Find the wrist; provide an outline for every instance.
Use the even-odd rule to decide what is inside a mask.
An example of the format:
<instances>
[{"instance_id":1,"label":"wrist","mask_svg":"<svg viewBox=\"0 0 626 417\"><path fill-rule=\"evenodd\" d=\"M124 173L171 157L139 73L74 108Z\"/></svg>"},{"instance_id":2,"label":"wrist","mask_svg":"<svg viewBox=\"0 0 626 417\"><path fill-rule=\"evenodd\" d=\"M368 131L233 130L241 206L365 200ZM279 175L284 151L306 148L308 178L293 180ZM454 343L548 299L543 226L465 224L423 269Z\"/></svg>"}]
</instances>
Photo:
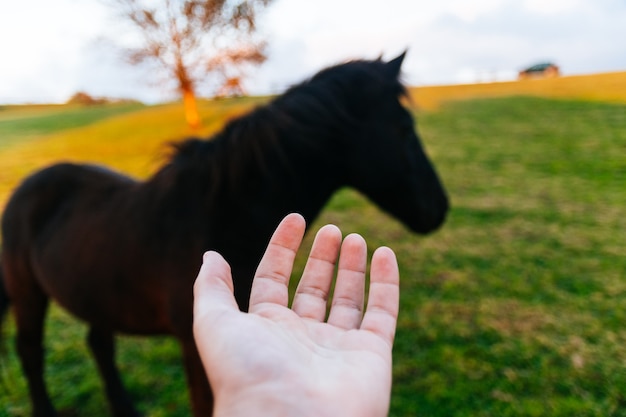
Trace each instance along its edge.
<instances>
[{"instance_id":1,"label":"wrist","mask_svg":"<svg viewBox=\"0 0 626 417\"><path fill-rule=\"evenodd\" d=\"M322 390L316 390L309 387L304 387L297 383L283 384L263 383L251 388L242 389L229 393L216 393L213 417L335 417L339 416L350 417L376 417L387 416L389 404L384 401L370 401L352 396L348 393L340 398ZM341 390L337 388L333 394ZM379 405L372 408L372 404Z\"/></svg>"},{"instance_id":2,"label":"wrist","mask_svg":"<svg viewBox=\"0 0 626 417\"><path fill-rule=\"evenodd\" d=\"M291 417L295 416L302 417L313 416L324 417L326 414L314 414L308 406L310 396L303 396L301 392L296 389L276 389L263 384L265 386L242 390L232 394L220 393L216 393L213 417Z\"/></svg>"}]
</instances>

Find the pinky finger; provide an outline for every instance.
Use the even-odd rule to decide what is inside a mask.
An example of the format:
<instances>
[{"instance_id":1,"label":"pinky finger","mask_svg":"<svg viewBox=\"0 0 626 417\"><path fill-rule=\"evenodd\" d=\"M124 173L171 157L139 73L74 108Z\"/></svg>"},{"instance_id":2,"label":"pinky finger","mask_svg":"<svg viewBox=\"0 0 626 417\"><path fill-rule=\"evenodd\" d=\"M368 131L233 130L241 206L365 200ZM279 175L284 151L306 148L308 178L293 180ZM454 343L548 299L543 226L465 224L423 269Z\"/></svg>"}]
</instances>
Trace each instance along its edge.
<instances>
[{"instance_id":1,"label":"pinky finger","mask_svg":"<svg viewBox=\"0 0 626 417\"><path fill-rule=\"evenodd\" d=\"M399 272L396 257L393 251L389 248L385 247L381 247L374 252L371 263L370 274L370 285L367 306L360 328L376 334L387 342L391 348L395 335L399 306Z\"/></svg>"}]
</instances>

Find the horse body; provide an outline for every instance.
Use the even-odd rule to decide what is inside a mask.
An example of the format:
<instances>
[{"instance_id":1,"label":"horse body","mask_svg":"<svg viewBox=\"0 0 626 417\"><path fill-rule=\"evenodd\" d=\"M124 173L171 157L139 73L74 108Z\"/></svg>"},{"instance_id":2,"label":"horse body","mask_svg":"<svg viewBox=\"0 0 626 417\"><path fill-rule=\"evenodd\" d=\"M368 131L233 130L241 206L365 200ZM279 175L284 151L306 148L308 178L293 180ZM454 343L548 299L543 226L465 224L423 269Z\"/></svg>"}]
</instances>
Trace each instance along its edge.
<instances>
[{"instance_id":1,"label":"horse body","mask_svg":"<svg viewBox=\"0 0 626 417\"><path fill-rule=\"evenodd\" d=\"M398 101L404 91L398 79L403 56L387 63L380 61L358 61L327 69L250 114L228 124L223 131L210 140L191 139L179 144L170 162L143 183L98 167L60 163L28 177L10 199L2 219L4 291L0 280L0 314L6 307L3 296L11 301L16 318L18 352L29 384L34 416L56 415L43 382L42 325L50 297L90 325L88 341L104 380L112 411L117 417L138 415L124 390L114 362L114 333L151 334L170 334L180 339L194 415L210 415L212 407L211 392L192 338L192 287L204 250L218 250L231 265L238 304L246 310L254 270L277 223L288 212L299 212L311 223L335 191L344 186L353 186L416 232L429 233L443 222L448 206L445 191L419 143L412 118Z\"/></svg>"},{"instance_id":2,"label":"horse body","mask_svg":"<svg viewBox=\"0 0 626 417\"><path fill-rule=\"evenodd\" d=\"M133 195L139 186L131 180L94 167L66 164L60 164L43 170L28 179L20 188L7 207L4 220L11 226L6 227L4 253L6 268L11 269L28 260L21 268L29 270L35 283L49 296L75 315L90 323L123 332L144 333L168 332L161 314L156 314L166 304L162 295L156 293L139 278L154 273L154 262L145 262L149 259L157 259L150 251L150 247L141 243L148 237L142 229ZM26 280L11 280L7 282L10 294L18 291L16 287ZM128 229L134 225L132 233Z\"/></svg>"}]
</instances>

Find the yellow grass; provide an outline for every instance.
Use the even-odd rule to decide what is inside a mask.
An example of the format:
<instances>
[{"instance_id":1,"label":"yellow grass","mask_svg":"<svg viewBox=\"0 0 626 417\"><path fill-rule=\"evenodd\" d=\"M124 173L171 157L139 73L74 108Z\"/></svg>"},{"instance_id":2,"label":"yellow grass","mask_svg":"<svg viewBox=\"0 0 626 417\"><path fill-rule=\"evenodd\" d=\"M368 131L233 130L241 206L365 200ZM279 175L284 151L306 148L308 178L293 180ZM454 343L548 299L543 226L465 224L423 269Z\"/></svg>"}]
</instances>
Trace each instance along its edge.
<instances>
[{"instance_id":1,"label":"yellow grass","mask_svg":"<svg viewBox=\"0 0 626 417\"><path fill-rule=\"evenodd\" d=\"M598 74L560 77L556 78L521 80L521 81L442 86L410 87L412 101L421 109L432 110L439 108L442 103L447 101L462 100L476 98L498 97L520 95L527 95L557 98L568 98L588 100L626 103L626 72L614 72Z\"/></svg>"},{"instance_id":2,"label":"yellow grass","mask_svg":"<svg viewBox=\"0 0 626 417\"><path fill-rule=\"evenodd\" d=\"M213 102L209 101L199 103L199 110L203 119L203 128L196 132L190 131L185 122L181 104L177 103L150 107L134 112L115 117L84 127L66 130L10 146L0 153L0 208L4 207L12 190L29 174L53 163L64 161L84 162L104 165L137 178L144 178L156 170L164 161L169 149L167 144L194 135L205 136L215 132L228 120L240 114L251 107L250 101Z\"/></svg>"}]
</instances>

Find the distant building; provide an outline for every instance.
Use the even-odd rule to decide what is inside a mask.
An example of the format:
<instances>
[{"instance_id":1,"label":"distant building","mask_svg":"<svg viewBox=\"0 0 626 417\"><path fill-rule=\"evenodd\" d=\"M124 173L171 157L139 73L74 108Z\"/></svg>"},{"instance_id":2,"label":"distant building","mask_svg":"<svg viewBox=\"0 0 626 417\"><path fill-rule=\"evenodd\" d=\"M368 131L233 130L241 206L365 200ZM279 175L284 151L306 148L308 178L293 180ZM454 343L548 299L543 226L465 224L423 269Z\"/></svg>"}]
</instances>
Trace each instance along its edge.
<instances>
[{"instance_id":1,"label":"distant building","mask_svg":"<svg viewBox=\"0 0 626 417\"><path fill-rule=\"evenodd\" d=\"M550 78L557 77L561 74L558 66L552 63L541 63L532 66L519 72L518 77L519 79L546 78Z\"/></svg>"}]
</instances>

